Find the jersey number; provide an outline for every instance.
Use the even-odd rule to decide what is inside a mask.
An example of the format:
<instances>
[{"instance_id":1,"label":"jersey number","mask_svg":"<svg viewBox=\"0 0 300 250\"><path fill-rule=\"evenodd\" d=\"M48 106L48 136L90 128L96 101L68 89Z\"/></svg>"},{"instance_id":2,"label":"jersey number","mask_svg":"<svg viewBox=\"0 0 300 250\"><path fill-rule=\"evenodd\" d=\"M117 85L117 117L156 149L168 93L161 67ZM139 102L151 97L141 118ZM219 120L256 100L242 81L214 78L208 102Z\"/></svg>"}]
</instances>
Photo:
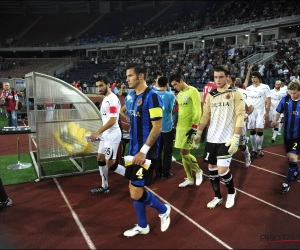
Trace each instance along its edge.
<instances>
[{"instance_id":1,"label":"jersey number","mask_svg":"<svg viewBox=\"0 0 300 250\"><path fill-rule=\"evenodd\" d=\"M111 155L110 154L111 149L110 148L106 148L105 150L105 154L107 155Z\"/></svg>"},{"instance_id":2,"label":"jersey number","mask_svg":"<svg viewBox=\"0 0 300 250\"><path fill-rule=\"evenodd\" d=\"M294 145L292 149L295 150L296 150L297 144L298 143L294 143Z\"/></svg>"},{"instance_id":3,"label":"jersey number","mask_svg":"<svg viewBox=\"0 0 300 250\"><path fill-rule=\"evenodd\" d=\"M207 154L205 158L205 160L207 160L208 162L209 154L211 153L207 152Z\"/></svg>"},{"instance_id":4,"label":"jersey number","mask_svg":"<svg viewBox=\"0 0 300 250\"><path fill-rule=\"evenodd\" d=\"M143 177L143 168L140 168L136 173L138 179L142 179Z\"/></svg>"}]
</instances>

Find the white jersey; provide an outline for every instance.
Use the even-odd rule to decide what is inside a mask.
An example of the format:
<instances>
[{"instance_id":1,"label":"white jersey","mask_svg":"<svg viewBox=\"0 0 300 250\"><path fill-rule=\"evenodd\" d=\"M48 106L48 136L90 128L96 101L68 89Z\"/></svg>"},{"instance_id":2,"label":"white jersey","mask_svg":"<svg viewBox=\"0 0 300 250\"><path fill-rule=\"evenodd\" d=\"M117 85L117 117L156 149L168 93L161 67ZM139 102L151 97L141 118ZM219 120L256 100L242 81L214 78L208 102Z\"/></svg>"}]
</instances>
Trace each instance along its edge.
<instances>
[{"instance_id":1,"label":"white jersey","mask_svg":"<svg viewBox=\"0 0 300 250\"><path fill-rule=\"evenodd\" d=\"M281 89L279 90L285 94L285 97L288 93L288 91L287 86L284 86L280 88Z\"/></svg>"},{"instance_id":2,"label":"white jersey","mask_svg":"<svg viewBox=\"0 0 300 250\"><path fill-rule=\"evenodd\" d=\"M245 104L248 106L252 105L249 103L248 95L248 91L244 89L240 88L237 88L242 94L244 98Z\"/></svg>"},{"instance_id":3,"label":"white jersey","mask_svg":"<svg viewBox=\"0 0 300 250\"><path fill-rule=\"evenodd\" d=\"M101 106L101 110L100 110L102 118L103 124L104 125L107 123L110 118L111 117L115 117L117 118L115 124L105 131L104 132L105 134L113 132L118 130L119 131L120 129L118 123L119 115L121 106L120 102L118 98L114 93L111 93L103 99Z\"/></svg>"},{"instance_id":4,"label":"white jersey","mask_svg":"<svg viewBox=\"0 0 300 250\"><path fill-rule=\"evenodd\" d=\"M270 91L271 95L271 108L275 108L276 109L279 103L282 98L282 97L286 96L286 94L283 90L282 92L281 89L277 91L276 89L273 89Z\"/></svg>"},{"instance_id":5,"label":"white jersey","mask_svg":"<svg viewBox=\"0 0 300 250\"><path fill-rule=\"evenodd\" d=\"M248 94L247 97L247 101L249 101L249 104L254 106L253 107L256 109L265 109L265 105L266 99L267 98L271 96L270 89L268 85L261 83L260 84L260 85L256 87L253 85L250 86L246 88Z\"/></svg>"}]
</instances>

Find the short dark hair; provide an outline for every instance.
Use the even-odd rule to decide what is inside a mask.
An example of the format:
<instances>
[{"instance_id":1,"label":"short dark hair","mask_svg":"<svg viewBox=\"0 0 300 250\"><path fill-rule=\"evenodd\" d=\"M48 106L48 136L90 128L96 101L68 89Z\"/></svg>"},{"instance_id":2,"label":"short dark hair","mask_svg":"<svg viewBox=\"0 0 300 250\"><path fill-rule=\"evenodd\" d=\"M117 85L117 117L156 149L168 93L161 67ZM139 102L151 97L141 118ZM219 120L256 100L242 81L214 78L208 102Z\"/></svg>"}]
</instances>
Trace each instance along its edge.
<instances>
[{"instance_id":1,"label":"short dark hair","mask_svg":"<svg viewBox=\"0 0 300 250\"><path fill-rule=\"evenodd\" d=\"M261 73L257 71L253 71L252 74L252 76L254 76L260 79L261 79Z\"/></svg>"},{"instance_id":2,"label":"short dark hair","mask_svg":"<svg viewBox=\"0 0 300 250\"><path fill-rule=\"evenodd\" d=\"M119 79L116 80L117 85L118 83L122 83L123 82Z\"/></svg>"},{"instance_id":3,"label":"short dark hair","mask_svg":"<svg viewBox=\"0 0 300 250\"><path fill-rule=\"evenodd\" d=\"M173 74L170 78L170 82L177 81L175 82L180 82L181 79L184 80L183 76L181 74L177 73Z\"/></svg>"},{"instance_id":4,"label":"short dark hair","mask_svg":"<svg viewBox=\"0 0 300 250\"><path fill-rule=\"evenodd\" d=\"M155 72L153 76L154 80L155 79L159 76L163 76L162 72L158 71L159 72Z\"/></svg>"},{"instance_id":5,"label":"short dark hair","mask_svg":"<svg viewBox=\"0 0 300 250\"><path fill-rule=\"evenodd\" d=\"M164 76L162 76L158 79L158 83L159 87L166 87L168 83L168 78Z\"/></svg>"},{"instance_id":6,"label":"short dark hair","mask_svg":"<svg viewBox=\"0 0 300 250\"><path fill-rule=\"evenodd\" d=\"M229 74L229 73L228 69L226 65L218 65L213 68L214 72L224 72L225 76L228 76Z\"/></svg>"},{"instance_id":7,"label":"short dark hair","mask_svg":"<svg viewBox=\"0 0 300 250\"><path fill-rule=\"evenodd\" d=\"M97 101L98 102L94 102L94 104L95 104L98 109L99 107L101 104L101 103Z\"/></svg>"},{"instance_id":8,"label":"short dark hair","mask_svg":"<svg viewBox=\"0 0 300 250\"><path fill-rule=\"evenodd\" d=\"M231 79L233 83L236 79L236 77L231 75L228 76L231 78Z\"/></svg>"},{"instance_id":9,"label":"short dark hair","mask_svg":"<svg viewBox=\"0 0 300 250\"><path fill-rule=\"evenodd\" d=\"M129 63L128 65L127 63L126 70L130 69L134 69L135 74L138 75L142 73L143 75L144 73L144 79L146 80L148 73L148 71L145 65L141 63Z\"/></svg>"},{"instance_id":10,"label":"short dark hair","mask_svg":"<svg viewBox=\"0 0 300 250\"><path fill-rule=\"evenodd\" d=\"M97 82L102 81L100 82L104 82L105 85L106 83L106 85L111 83L110 78L107 76L98 76L95 81Z\"/></svg>"}]
</instances>

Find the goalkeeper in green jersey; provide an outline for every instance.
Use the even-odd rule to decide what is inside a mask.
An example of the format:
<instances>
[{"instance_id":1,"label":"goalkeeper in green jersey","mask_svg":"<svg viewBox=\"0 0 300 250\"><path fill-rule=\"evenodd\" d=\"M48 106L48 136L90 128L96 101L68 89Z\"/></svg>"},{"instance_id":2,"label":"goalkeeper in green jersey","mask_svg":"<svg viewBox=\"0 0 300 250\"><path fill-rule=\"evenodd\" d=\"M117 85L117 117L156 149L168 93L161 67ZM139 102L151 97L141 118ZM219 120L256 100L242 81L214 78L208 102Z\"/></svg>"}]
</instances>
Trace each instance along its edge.
<instances>
[{"instance_id":1,"label":"goalkeeper in green jersey","mask_svg":"<svg viewBox=\"0 0 300 250\"><path fill-rule=\"evenodd\" d=\"M190 152L193 147L193 137L196 133L198 124L200 120L201 114L201 105L200 94L197 89L193 87L188 85L184 82L184 78L179 74L175 74L171 76L170 81L171 85L178 91L179 91L177 100L179 109L178 112L178 121L176 129L176 134L175 147L180 149L180 154L181 152L183 166L187 176L184 182L180 183L178 187L185 187L190 185L194 185L193 169L196 173L195 175L196 179L196 185L199 186L202 182L202 171L199 166L196 159Z\"/></svg>"}]
</instances>

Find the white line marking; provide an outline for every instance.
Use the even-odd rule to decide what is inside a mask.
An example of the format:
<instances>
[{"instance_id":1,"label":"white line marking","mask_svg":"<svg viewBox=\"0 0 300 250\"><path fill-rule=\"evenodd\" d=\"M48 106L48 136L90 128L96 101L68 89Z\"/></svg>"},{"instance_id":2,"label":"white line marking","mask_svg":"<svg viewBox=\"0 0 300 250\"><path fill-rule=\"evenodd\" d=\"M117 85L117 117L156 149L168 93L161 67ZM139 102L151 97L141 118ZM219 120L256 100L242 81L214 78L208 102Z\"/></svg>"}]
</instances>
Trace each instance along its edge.
<instances>
[{"instance_id":1,"label":"white line marking","mask_svg":"<svg viewBox=\"0 0 300 250\"><path fill-rule=\"evenodd\" d=\"M273 174L284 177L285 178L287 177L285 176L272 171L259 167L255 165L252 164L250 165L261 170L272 173ZM245 162L237 160L232 158L232 160L245 164L243 163Z\"/></svg>"},{"instance_id":2,"label":"white line marking","mask_svg":"<svg viewBox=\"0 0 300 250\"><path fill-rule=\"evenodd\" d=\"M193 224L205 233L207 234L222 245L223 246L228 249L233 249L233 248L229 246L224 242L214 235L207 230L192 219L188 216L172 205L156 193L147 187L144 187L151 192L156 196L162 200L163 202L168 204L176 211Z\"/></svg>"},{"instance_id":3,"label":"white line marking","mask_svg":"<svg viewBox=\"0 0 300 250\"><path fill-rule=\"evenodd\" d=\"M242 193L249 196L270 206L281 211L290 215L297 218L298 219L300 219L300 216L299 216L288 211L274 205L259 198L248 193L241 190L237 188L235 189ZM183 165L182 163L175 161L176 162L181 165ZM225 185L225 183L221 181L219 182ZM207 175L203 173L204 176L208 177ZM269 171L269 172L273 173L270 171ZM280 176L282 176L281 174ZM284 175L283 177L285 177Z\"/></svg>"},{"instance_id":4,"label":"white line marking","mask_svg":"<svg viewBox=\"0 0 300 250\"><path fill-rule=\"evenodd\" d=\"M56 178L53 179L66 203L69 208L72 215L75 221L88 245L90 249L96 249L96 248L90 238L88 234L84 228L77 215L72 208L70 204L61 187Z\"/></svg>"},{"instance_id":5,"label":"white line marking","mask_svg":"<svg viewBox=\"0 0 300 250\"><path fill-rule=\"evenodd\" d=\"M282 157L287 158L287 156L282 155L271 152L263 150L264 152L268 153Z\"/></svg>"},{"instance_id":6,"label":"white line marking","mask_svg":"<svg viewBox=\"0 0 300 250\"><path fill-rule=\"evenodd\" d=\"M282 155L271 152L267 151L264 150L264 152L268 153L282 157L283 157L287 159L287 156L286 155ZM300 162L300 160L297 161Z\"/></svg>"}]
</instances>

